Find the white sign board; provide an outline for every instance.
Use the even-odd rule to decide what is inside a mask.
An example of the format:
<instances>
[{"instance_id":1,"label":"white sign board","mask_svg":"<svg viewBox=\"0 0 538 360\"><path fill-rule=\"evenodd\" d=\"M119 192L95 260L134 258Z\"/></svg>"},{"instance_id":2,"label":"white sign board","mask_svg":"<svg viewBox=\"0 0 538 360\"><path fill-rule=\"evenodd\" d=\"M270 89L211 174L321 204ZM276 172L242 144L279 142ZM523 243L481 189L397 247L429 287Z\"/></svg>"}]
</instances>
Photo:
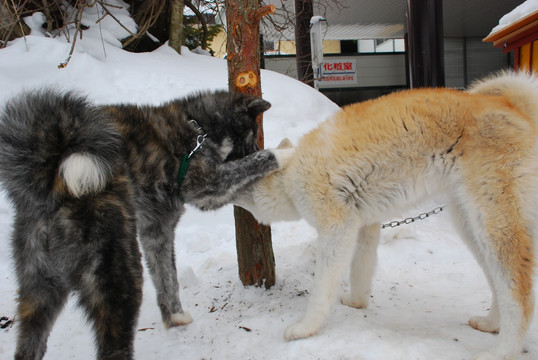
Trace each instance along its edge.
<instances>
[{"instance_id":1,"label":"white sign board","mask_svg":"<svg viewBox=\"0 0 538 360\"><path fill-rule=\"evenodd\" d=\"M336 59L325 58L320 68L321 72L321 78L318 83L320 87L352 87L358 85L356 63L356 59L348 58L334 58Z\"/></svg>"}]
</instances>

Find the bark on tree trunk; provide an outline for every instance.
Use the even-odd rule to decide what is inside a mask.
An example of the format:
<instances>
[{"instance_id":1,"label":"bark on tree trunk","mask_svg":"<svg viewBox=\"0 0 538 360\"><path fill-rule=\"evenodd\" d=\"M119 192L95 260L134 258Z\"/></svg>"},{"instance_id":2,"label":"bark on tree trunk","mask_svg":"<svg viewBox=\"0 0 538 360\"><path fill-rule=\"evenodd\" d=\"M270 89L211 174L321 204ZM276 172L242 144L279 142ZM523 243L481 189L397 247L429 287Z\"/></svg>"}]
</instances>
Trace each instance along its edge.
<instances>
[{"instance_id":1,"label":"bark on tree trunk","mask_svg":"<svg viewBox=\"0 0 538 360\"><path fill-rule=\"evenodd\" d=\"M259 8L259 0L225 0L228 35L227 42L227 53L229 84L229 89L254 95L261 96L260 71L260 50L259 23L262 17L275 11L274 4ZM275 284L275 267L270 227L259 224L249 212L239 207L234 207L234 213L236 225L236 242L238 258L239 275L243 284L270 287ZM258 141L260 148L264 146L262 115L258 119L259 128Z\"/></svg>"},{"instance_id":2,"label":"bark on tree trunk","mask_svg":"<svg viewBox=\"0 0 538 360\"><path fill-rule=\"evenodd\" d=\"M297 71L299 80L313 87L314 85L313 77L311 48L310 35L310 21L313 15L313 4L312 0L295 0L295 11L296 15L295 26L296 54Z\"/></svg>"},{"instance_id":3,"label":"bark on tree trunk","mask_svg":"<svg viewBox=\"0 0 538 360\"><path fill-rule=\"evenodd\" d=\"M169 46L176 50L181 55L181 47L183 43L183 17L184 5L183 0L172 0L170 10L170 25L169 42Z\"/></svg>"}]
</instances>

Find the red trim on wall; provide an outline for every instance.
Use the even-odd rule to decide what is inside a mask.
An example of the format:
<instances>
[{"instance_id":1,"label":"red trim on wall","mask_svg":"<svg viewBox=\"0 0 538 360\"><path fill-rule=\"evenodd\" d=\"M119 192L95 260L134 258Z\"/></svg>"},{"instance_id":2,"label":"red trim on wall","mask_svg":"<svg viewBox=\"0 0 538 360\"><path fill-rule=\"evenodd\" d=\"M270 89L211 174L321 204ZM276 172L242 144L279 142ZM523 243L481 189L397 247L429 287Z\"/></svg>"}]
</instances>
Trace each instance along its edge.
<instances>
[{"instance_id":1,"label":"red trim on wall","mask_svg":"<svg viewBox=\"0 0 538 360\"><path fill-rule=\"evenodd\" d=\"M513 42L509 42L505 43L504 49L504 53L506 53L522 46L528 43L532 43L534 40L538 40L538 30L535 29L535 32L523 38L517 39L517 40Z\"/></svg>"}]
</instances>

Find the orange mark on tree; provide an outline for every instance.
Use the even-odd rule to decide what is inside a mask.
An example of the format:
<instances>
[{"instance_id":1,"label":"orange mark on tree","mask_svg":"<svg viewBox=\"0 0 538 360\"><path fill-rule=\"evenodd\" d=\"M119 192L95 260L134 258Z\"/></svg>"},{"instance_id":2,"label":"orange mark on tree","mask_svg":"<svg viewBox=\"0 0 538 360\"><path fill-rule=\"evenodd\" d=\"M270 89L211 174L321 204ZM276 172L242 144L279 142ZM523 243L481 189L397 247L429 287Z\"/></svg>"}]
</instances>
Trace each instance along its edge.
<instances>
[{"instance_id":1,"label":"orange mark on tree","mask_svg":"<svg viewBox=\"0 0 538 360\"><path fill-rule=\"evenodd\" d=\"M247 71L249 72L244 72L239 74L236 78L235 82L235 86L240 89L242 89L246 87L252 87L252 88L256 87L256 86L258 82L258 78L256 74L252 71Z\"/></svg>"}]
</instances>

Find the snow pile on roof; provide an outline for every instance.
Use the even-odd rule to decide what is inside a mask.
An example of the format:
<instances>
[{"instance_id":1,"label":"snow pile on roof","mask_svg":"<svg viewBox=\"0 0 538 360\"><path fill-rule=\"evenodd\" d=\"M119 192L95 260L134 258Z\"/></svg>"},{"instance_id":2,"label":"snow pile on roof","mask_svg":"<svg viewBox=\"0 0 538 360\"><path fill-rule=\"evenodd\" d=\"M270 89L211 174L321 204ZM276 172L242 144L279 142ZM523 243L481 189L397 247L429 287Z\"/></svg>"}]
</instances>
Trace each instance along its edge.
<instances>
[{"instance_id":1,"label":"snow pile on roof","mask_svg":"<svg viewBox=\"0 0 538 360\"><path fill-rule=\"evenodd\" d=\"M491 30L490 34L495 33L512 24L534 12L538 10L538 0L527 0L509 13L505 15L499 20L499 24Z\"/></svg>"}]
</instances>

